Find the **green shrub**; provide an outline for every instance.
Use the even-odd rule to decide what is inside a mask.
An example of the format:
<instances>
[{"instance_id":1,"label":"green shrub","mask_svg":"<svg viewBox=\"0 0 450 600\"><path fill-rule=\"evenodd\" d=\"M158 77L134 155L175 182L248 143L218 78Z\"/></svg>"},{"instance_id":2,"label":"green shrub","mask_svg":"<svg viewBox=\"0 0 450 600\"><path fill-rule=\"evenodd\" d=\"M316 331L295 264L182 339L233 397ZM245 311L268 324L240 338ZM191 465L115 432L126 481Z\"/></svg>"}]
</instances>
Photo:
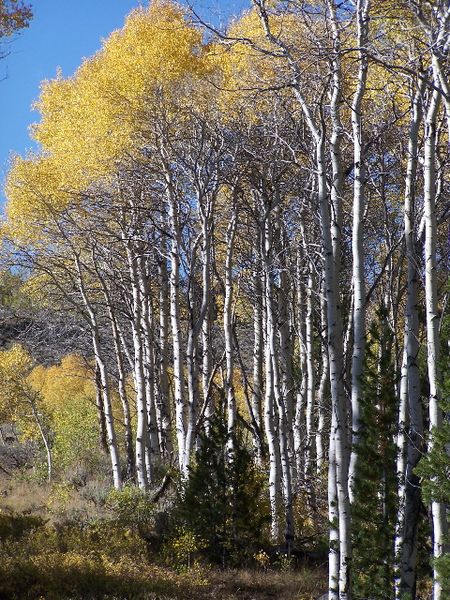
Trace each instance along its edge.
<instances>
[{"instance_id":1,"label":"green shrub","mask_svg":"<svg viewBox=\"0 0 450 600\"><path fill-rule=\"evenodd\" d=\"M180 487L178 502L174 512L176 526L172 538L180 539L180 531L187 532L196 540L199 547L196 549L213 562L224 565L234 565L251 558L255 552L264 544L263 533L269 518L268 506L263 494L263 475L256 469L251 453L246 446L240 433L235 438L235 451L231 459L227 459L227 436L226 429L222 421L215 419L211 424L210 434L201 436L201 443L192 465L188 481Z\"/></svg>"}]
</instances>

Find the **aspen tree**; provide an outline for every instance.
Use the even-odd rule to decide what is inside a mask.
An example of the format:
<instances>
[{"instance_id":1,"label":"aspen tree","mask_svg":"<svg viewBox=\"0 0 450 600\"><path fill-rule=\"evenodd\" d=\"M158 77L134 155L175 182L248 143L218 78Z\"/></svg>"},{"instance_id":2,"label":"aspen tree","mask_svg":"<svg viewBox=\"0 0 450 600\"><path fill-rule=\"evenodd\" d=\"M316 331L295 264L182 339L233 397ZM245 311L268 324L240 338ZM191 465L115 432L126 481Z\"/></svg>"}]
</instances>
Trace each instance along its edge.
<instances>
[{"instance_id":1,"label":"aspen tree","mask_svg":"<svg viewBox=\"0 0 450 600\"><path fill-rule=\"evenodd\" d=\"M356 474L360 424L360 405L362 394L362 381L366 335L365 324L365 275L364 271L363 226L365 202L364 190L365 178L364 136L362 116L364 94L367 82L368 68L367 46L368 40L370 0L358 0L355 6L357 26L358 68L356 83L356 89L352 100L351 113L354 153L354 178L352 244L353 288L353 344L352 367L352 449L349 470L349 488L350 502L354 501L352 490Z\"/></svg>"},{"instance_id":2,"label":"aspen tree","mask_svg":"<svg viewBox=\"0 0 450 600\"><path fill-rule=\"evenodd\" d=\"M398 563L395 584L396 597L400 599L404 593L415 595L415 586L417 547L417 528L419 515L420 495L419 481L414 472L420 458L423 438L423 423L420 393L420 380L418 363L419 345L418 285L419 280L415 225L417 212L416 191L416 184L418 161L418 139L422 113L422 98L424 90L423 84L414 94L412 104L412 113L408 143L408 158L405 183L404 208L404 227L407 267L407 302L405 318L404 349L399 416L398 461L397 466L399 477L399 504L397 530L395 545ZM404 448L406 441L404 431L407 431L407 444Z\"/></svg>"},{"instance_id":3,"label":"aspen tree","mask_svg":"<svg viewBox=\"0 0 450 600\"><path fill-rule=\"evenodd\" d=\"M80 294L88 314L90 322L93 348L97 367L99 372L101 385L107 435L107 441L111 461L114 486L116 489L120 489L122 485L122 479L119 455L112 410L109 379L106 366L101 347L99 329L96 313L87 293L83 274L82 265L79 256L75 253L74 258Z\"/></svg>"},{"instance_id":4,"label":"aspen tree","mask_svg":"<svg viewBox=\"0 0 450 600\"><path fill-rule=\"evenodd\" d=\"M429 416L431 433L442 425L442 413L439 403L439 376L438 372L439 356L439 319L437 299L437 261L436 238L437 233L436 210L436 175L435 171L436 153L436 121L441 97L439 89L433 89L425 118L424 183L425 246L424 250L425 272L425 290L427 345L427 366L429 385ZM433 555L435 559L441 557L444 549L444 539L446 527L446 521L445 508L442 502L432 500L431 508L433 524ZM435 567L433 583L433 600L442 600L442 589L438 574Z\"/></svg>"},{"instance_id":5,"label":"aspen tree","mask_svg":"<svg viewBox=\"0 0 450 600\"><path fill-rule=\"evenodd\" d=\"M225 343L226 372L225 377L225 386L227 413L227 457L229 462L233 462L235 450L236 421L237 415L236 402L234 386L233 333L233 276L232 272L233 264L233 257L238 220L235 192L233 189L231 203L232 203L230 219L226 231L226 246L224 288L223 324Z\"/></svg>"}]
</instances>

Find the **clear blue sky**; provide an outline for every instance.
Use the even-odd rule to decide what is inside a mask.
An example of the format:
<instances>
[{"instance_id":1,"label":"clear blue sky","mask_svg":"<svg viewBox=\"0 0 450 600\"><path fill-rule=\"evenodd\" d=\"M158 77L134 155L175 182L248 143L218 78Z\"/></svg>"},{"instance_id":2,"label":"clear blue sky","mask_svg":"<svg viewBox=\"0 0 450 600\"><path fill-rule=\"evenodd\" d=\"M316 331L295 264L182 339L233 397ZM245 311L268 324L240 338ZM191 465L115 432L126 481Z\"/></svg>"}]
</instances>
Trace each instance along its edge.
<instances>
[{"instance_id":1,"label":"clear blue sky","mask_svg":"<svg viewBox=\"0 0 450 600\"><path fill-rule=\"evenodd\" d=\"M2 192L4 179L11 153L23 154L34 145L28 134L28 126L39 118L31 109L32 102L38 97L40 81L55 77L57 67L61 67L64 76L71 75L81 63L82 59L95 53L100 47L102 38L107 37L110 32L122 26L126 15L134 8L142 4L147 6L147 1L130 0L31 0L34 15L29 28L20 33L9 45L9 55L0 62L0 79L7 78L0 82L0 176L1 180L0 203L4 200ZM249 0L194 0L194 4L204 16L214 22L224 21L231 15L238 14L242 9L250 4Z\"/></svg>"}]
</instances>

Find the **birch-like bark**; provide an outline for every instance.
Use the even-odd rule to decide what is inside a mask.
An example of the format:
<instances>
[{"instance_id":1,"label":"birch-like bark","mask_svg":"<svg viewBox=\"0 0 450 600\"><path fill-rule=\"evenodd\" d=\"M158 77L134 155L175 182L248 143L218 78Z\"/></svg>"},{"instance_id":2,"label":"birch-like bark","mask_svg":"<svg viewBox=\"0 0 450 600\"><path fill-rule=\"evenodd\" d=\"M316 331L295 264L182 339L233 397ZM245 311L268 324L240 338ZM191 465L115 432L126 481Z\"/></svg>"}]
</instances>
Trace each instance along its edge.
<instances>
[{"instance_id":1,"label":"birch-like bark","mask_svg":"<svg viewBox=\"0 0 450 600\"><path fill-rule=\"evenodd\" d=\"M108 309L111 325L114 348L116 359L118 379L118 390L123 412L123 422L125 434L125 450L127 459L126 472L126 478L130 480L134 479L135 469L135 458L133 444L133 438L130 408L128 396L126 389L126 376L124 366L124 362L116 318L109 304Z\"/></svg>"},{"instance_id":2,"label":"birch-like bark","mask_svg":"<svg viewBox=\"0 0 450 600\"><path fill-rule=\"evenodd\" d=\"M279 445L277 444L276 433L274 398L273 381L273 365L270 348L269 339L269 330L267 310L267 287L271 285L265 262L263 257L264 289L263 325L264 335L264 360L265 382L264 405L264 427L268 445L269 463L269 496L271 515L271 536L273 540L278 540L279 536L279 517L278 502L280 486L280 479L279 466L280 462L279 451ZM261 254L264 258L264 240L261 238Z\"/></svg>"},{"instance_id":3,"label":"birch-like bark","mask_svg":"<svg viewBox=\"0 0 450 600\"><path fill-rule=\"evenodd\" d=\"M142 253L137 259L137 264L141 301L142 299L141 322L143 344L144 370L147 425L147 431L145 451L145 459L147 479L147 483L152 484L154 477L154 456L159 454L159 443L156 416L155 375L154 343L153 326L153 310L151 302L151 297L145 265L145 263Z\"/></svg>"},{"instance_id":4,"label":"birch-like bark","mask_svg":"<svg viewBox=\"0 0 450 600\"><path fill-rule=\"evenodd\" d=\"M198 336L200 332L197 327L195 312L194 281L191 281L189 286L188 299L188 310L189 314L188 325L186 351L187 389L187 412L185 457L186 457L186 467L189 467L192 452L194 448L196 433L196 418L199 400L197 355L198 353ZM194 277L196 257L196 249L194 249L190 267L190 277Z\"/></svg>"},{"instance_id":5,"label":"birch-like bark","mask_svg":"<svg viewBox=\"0 0 450 600\"><path fill-rule=\"evenodd\" d=\"M113 479L115 489L121 489L122 485L122 479L119 454L115 430L111 401L109 382L106 364L103 355L100 342L100 337L97 316L93 306L87 294L80 259L76 253L74 258L78 281L79 291L89 317L94 354L96 363L100 376L104 412L108 446L112 469Z\"/></svg>"},{"instance_id":6,"label":"birch-like bark","mask_svg":"<svg viewBox=\"0 0 450 600\"><path fill-rule=\"evenodd\" d=\"M235 238L237 226L237 212L234 202L231 218L227 228L226 239L225 278L225 291L223 315L223 323L225 343L226 372L225 377L225 387L227 410L227 458L230 462L234 459L235 448L236 410L236 401L234 387L233 332L233 289L232 264Z\"/></svg>"},{"instance_id":7,"label":"birch-like bark","mask_svg":"<svg viewBox=\"0 0 450 600\"><path fill-rule=\"evenodd\" d=\"M320 300L321 324L321 373L317 395L318 423L316 435L316 471L317 475L322 475L325 463L325 445L324 447L326 428L326 419L327 409L326 402L329 385L329 369L328 350L326 342L326 333L327 329L326 314L326 305L325 296L326 292L324 283L324 279L322 276Z\"/></svg>"},{"instance_id":8,"label":"birch-like bark","mask_svg":"<svg viewBox=\"0 0 450 600\"><path fill-rule=\"evenodd\" d=\"M303 436L305 428L306 391L307 387L306 335L305 321L306 323L305 310L306 303L303 276L303 250L302 245L299 245L296 264L297 296L297 328L298 334L300 377L300 385L297 396L295 415L294 430L295 477L294 481L297 490L300 485L300 474L304 473L304 441Z\"/></svg>"},{"instance_id":9,"label":"birch-like bark","mask_svg":"<svg viewBox=\"0 0 450 600\"><path fill-rule=\"evenodd\" d=\"M137 415L135 452L137 481L140 489L146 490L148 486L146 464L146 454L148 430L147 415L144 361L144 349L142 331L142 307L143 301L139 279L136 253L131 238L125 243L129 270L132 295L132 317L131 322L132 326L133 348L134 352L133 361L133 375L136 397L136 411Z\"/></svg>"},{"instance_id":10,"label":"birch-like bark","mask_svg":"<svg viewBox=\"0 0 450 600\"><path fill-rule=\"evenodd\" d=\"M214 400L211 391L210 381L212 369L211 328L212 321L211 312L211 307L209 304L202 327L201 337L202 355L202 365L201 370L202 384L203 402L205 406L204 415L205 413L204 425L206 434L209 435L210 431L210 425L215 413L215 409Z\"/></svg>"},{"instance_id":11,"label":"birch-like bark","mask_svg":"<svg viewBox=\"0 0 450 600\"><path fill-rule=\"evenodd\" d=\"M98 424L99 428L99 445L100 449L104 454L108 453L107 437L105 419L103 403L102 394L102 389L99 370L97 366L95 368L95 374L94 378L95 382L96 399L97 417Z\"/></svg>"},{"instance_id":12,"label":"birch-like bark","mask_svg":"<svg viewBox=\"0 0 450 600\"><path fill-rule=\"evenodd\" d=\"M330 150L332 171L332 183L330 191L331 206L332 210L331 217L331 233L336 272L340 273L341 259L341 242L343 215L342 206L343 175L341 145L344 130L341 117L341 107L343 102L342 89L342 76L340 26L336 11L335 0L327 0L327 7L330 17L333 46L331 65L332 74L330 106L331 126Z\"/></svg>"},{"instance_id":13,"label":"birch-like bark","mask_svg":"<svg viewBox=\"0 0 450 600\"><path fill-rule=\"evenodd\" d=\"M414 95L408 145L408 158L405 185L404 210L404 227L407 268L407 295L404 340L404 353L402 365L402 376L400 388L399 424L399 433L397 439L397 469L399 476L398 498L399 502L398 516L394 546L396 560L395 597L400 600L404 594L414 597L415 591L417 546L417 528L420 504L420 482L414 471L420 458L423 445L423 429L422 408L420 396L420 376L418 364L419 342L418 287L419 277L415 230L416 213L415 198L415 184L417 176L418 154L418 140L420 124L422 117L422 96L424 89L422 85Z\"/></svg>"},{"instance_id":14,"label":"birch-like bark","mask_svg":"<svg viewBox=\"0 0 450 600\"><path fill-rule=\"evenodd\" d=\"M188 418L186 440L186 459L189 463L195 439L197 425L196 421L198 406L198 383L197 362L196 358L199 338L206 319L211 300L211 245L213 212L215 199L215 194L206 195L201 186L198 192L198 214L201 221L201 237L196 239L201 241L202 271L202 298L198 316L194 317L194 308L193 285L190 286L190 315L187 348L186 354L188 377ZM197 240L195 241L192 253L191 269L193 269L195 262Z\"/></svg>"},{"instance_id":15,"label":"birch-like bark","mask_svg":"<svg viewBox=\"0 0 450 600\"><path fill-rule=\"evenodd\" d=\"M349 456L347 443L348 435L346 412L346 404L342 380L343 368L342 324L340 312L339 292L337 287L338 277L335 266L330 228L330 221L326 179L326 165L323 134L316 139L316 152L318 172L318 201L320 210L327 296L328 345L330 370L330 383L332 400L333 424L331 432L330 447L334 445L335 457L335 464L330 460L329 477L335 477L338 503L339 557L339 600L351 600L351 528L350 507L348 485ZM335 534L331 526L330 531L330 544L334 540ZM335 588L330 589L330 598L335 598ZM336 574L330 572L330 581L336 579ZM331 482L330 489L334 488Z\"/></svg>"},{"instance_id":16,"label":"birch-like bark","mask_svg":"<svg viewBox=\"0 0 450 600\"><path fill-rule=\"evenodd\" d=\"M337 489L336 439L335 435L336 429L336 412L332 410L330 433L329 440L328 463L328 479L327 492L328 508L329 530L329 544L328 559L329 563L328 576L328 596L329 600L339 600L339 582L340 560L339 521L339 501Z\"/></svg>"},{"instance_id":17,"label":"birch-like bark","mask_svg":"<svg viewBox=\"0 0 450 600\"><path fill-rule=\"evenodd\" d=\"M258 427L258 432L254 432L253 439L257 463L261 465L262 455L262 442L261 438L262 420L261 422L262 408L263 378L263 328L261 270L258 268L253 272L254 290L253 321L254 338L253 349L253 363L252 400L251 402L253 414ZM259 244L257 248L257 253L259 253Z\"/></svg>"},{"instance_id":18,"label":"birch-like bark","mask_svg":"<svg viewBox=\"0 0 450 600\"><path fill-rule=\"evenodd\" d=\"M180 230L175 195L170 170L165 166L171 239L170 246L170 313L172 337L174 390L176 431L179 467L183 477L188 478L188 462L186 454L186 414L185 391L182 348L182 338L180 314L180 257L179 253L180 243Z\"/></svg>"},{"instance_id":19,"label":"birch-like bark","mask_svg":"<svg viewBox=\"0 0 450 600\"><path fill-rule=\"evenodd\" d=\"M282 483L282 491L285 519L285 539L289 549L294 538L293 505L291 467L289 458L287 412L285 402L281 394L279 370L279 361L276 340L276 325L273 293L271 256L272 250L272 228L270 211L265 210L264 235L262 247L262 256L265 279L266 340L266 360L270 360L271 369L270 374L270 381L278 415L278 442L279 448L278 453L281 465ZM272 442L276 444L276 439Z\"/></svg>"},{"instance_id":20,"label":"birch-like bark","mask_svg":"<svg viewBox=\"0 0 450 600\"><path fill-rule=\"evenodd\" d=\"M171 429L171 416L169 386L169 302L168 277L166 256L167 246L165 238L163 235L162 246L162 254L158 264L159 280L160 289L159 290L159 385L157 407L157 415L160 432L160 441L161 455L165 457L169 456L172 450Z\"/></svg>"},{"instance_id":21,"label":"birch-like bark","mask_svg":"<svg viewBox=\"0 0 450 600\"><path fill-rule=\"evenodd\" d=\"M128 481L134 479L135 471L135 457L133 445L133 438L130 408L126 386L126 377L124 363L124 358L119 328L109 289L98 263L94 248L92 256L94 267L103 292L104 297L110 323L117 368L118 382L118 391L122 406L123 416L123 422L125 434L126 470L125 477ZM98 369L96 371L96 380L99 379ZM100 383L98 383L96 388L100 388Z\"/></svg>"},{"instance_id":22,"label":"birch-like bark","mask_svg":"<svg viewBox=\"0 0 450 600\"><path fill-rule=\"evenodd\" d=\"M437 289L437 252L436 248L437 240L436 201L436 146L437 142L436 123L441 97L440 91L435 89L432 93L429 107L427 111L425 124L424 171L424 195L425 241L424 255L425 265L425 293L427 345L427 366L429 386L429 424L431 433L428 451L433 452L433 432L442 426L442 412L439 402L439 319ZM444 551L444 539L446 532L446 515L444 503L432 499L431 508L433 527L433 556L435 560L441 557ZM434 565L433 588L433 600L443 600L442 586ZM435 77L435 84L439 79Z\"/></svg>"},{"instance_id":23,"label":"birch-like bark","mask_svg":"<svg viewBox=\"0 0 450 600\"><path fill-rule=\"evenodd\" d=\"M354 162L353 219L352 238L352 276L354 300L353 305L353 342L351 394L352 420L352 450L351 454L348 480L350 503L355 499L353 490L357 468L358 448L360 440L362 387L363 383L362 379L364 362L366 329L365 324L365 280L364 263L363 224L365 205L365 164L362 113L362 104L366 86L368 70L368 59L366 49L368 38L369 14L370 0L357 0L356 9L358 58L359 64L356 90L352 100L351 115L353 136Z\"/></svg>"},{"instance_id":24,"label":"birch-like bark","mask_svg":"<svg viewBox=\"0 0 450 600\"><path fill-rule=\"evenodd\" d=\"M40 414L37 407L35 399L30 396L28 400L31 407L31 410L40 434L43 443L45 448L46 453L47 467L47 481L49 484L52 482L53 468L53 460L51 444Z\"/></svg>"},{"instance_id":25,"label":"birch-like bark","mask_svg":"<svg viewBox=\"0 0 450 600\"><path fill-rule=\"evenodd\" d=\"M307 374L306 407L306 432L305 455L305 472L306 486L310 502L313 502L313 474L314 446L313 442L315 433L315 380L314 347L313 325L314 313L313 298L315 277L314 279L313 267L309 259L307 287L306 288L306 352Z\"/></svg>"},{"instance_id":26,"label":"birch-like bark","mask_svg":"<svg viewBox=\"0 0 450 600\"><path fill-rule=\"evenodd\" d=\"M279 230L277 234L279 249L277 254L280 265L279 287L277 296L278 316L279 350L279 359L281 394L284 401L286 416L287 440L289 456L289 464L292 465L294 461L294 453L293 424L294 404L293 400L294 394L293 371L292 365L293 349L293 340L291 324L291 304L290 300L291 292L290 288L291 286L288 264L288 243L283 223L281 218L276 218L279 222Z\"/></svg>"}]
</instances>

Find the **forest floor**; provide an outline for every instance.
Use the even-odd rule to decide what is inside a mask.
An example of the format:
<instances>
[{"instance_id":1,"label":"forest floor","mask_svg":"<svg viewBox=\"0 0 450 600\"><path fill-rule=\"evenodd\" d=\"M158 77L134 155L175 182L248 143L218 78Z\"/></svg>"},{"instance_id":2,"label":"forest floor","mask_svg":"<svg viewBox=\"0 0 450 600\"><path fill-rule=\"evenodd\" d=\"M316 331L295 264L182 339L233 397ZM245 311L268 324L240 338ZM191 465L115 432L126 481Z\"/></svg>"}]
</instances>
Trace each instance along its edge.
<instances>
[{"instance_id":1,"label":"forest floor","mask_svg":"<svg viewBox=\"0 0 450 600\"><path fill-rule=\"evenodd\" d=\"M9 478L2 475L0 479L0 600L127 600L316 600L327 588L326 565L288 564L282 560L277 564L222 569L210 567L197 555L188 556L189 568L183 554L171 561L162 560L163 553L154 554L140 532L112 518L101 504L93 500L100 494L101 484L97 482L80 493L63 484L50 486L30 481Z\"/></svg>"}]
</instances>

